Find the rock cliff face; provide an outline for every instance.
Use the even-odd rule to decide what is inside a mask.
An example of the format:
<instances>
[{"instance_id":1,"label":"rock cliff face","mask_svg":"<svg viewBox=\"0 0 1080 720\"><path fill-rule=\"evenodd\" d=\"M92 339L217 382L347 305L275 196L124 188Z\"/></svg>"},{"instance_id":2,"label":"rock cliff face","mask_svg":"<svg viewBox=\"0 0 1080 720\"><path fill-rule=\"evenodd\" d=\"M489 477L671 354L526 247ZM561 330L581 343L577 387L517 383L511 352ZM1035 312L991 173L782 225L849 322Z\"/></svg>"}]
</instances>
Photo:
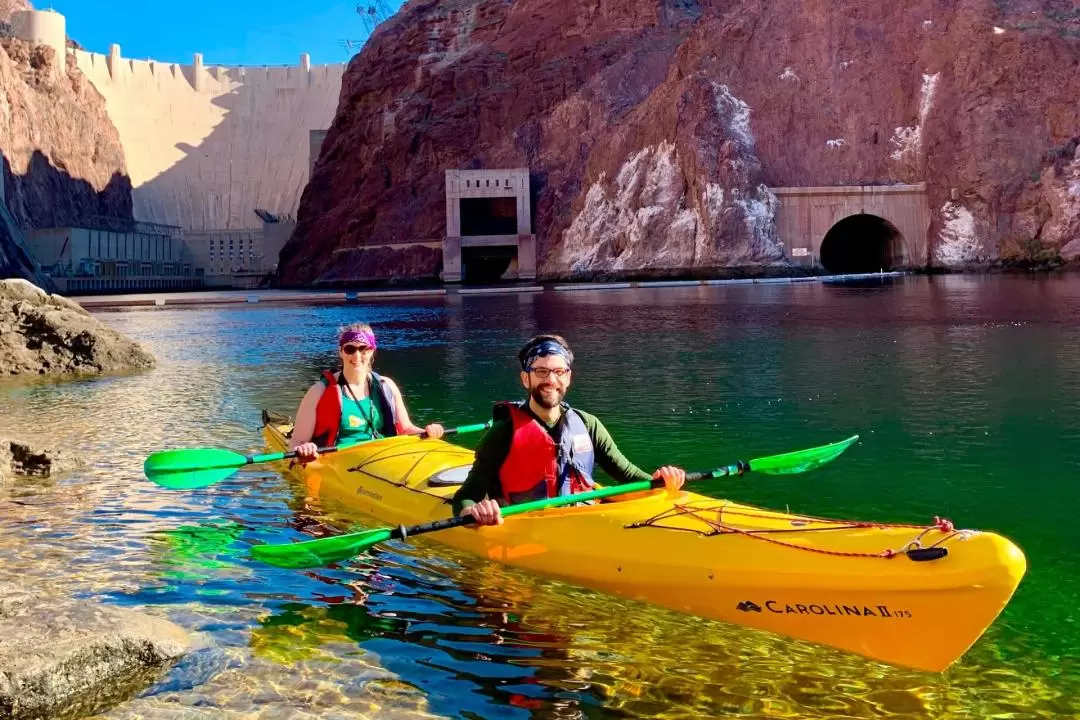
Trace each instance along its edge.
<instances>
[{"instance_id":1,"label":"rock cliff face","mask_svg":"<svg viewBox=\"0 0 1080 720\"><path fill-rule=\"evenodd\" d=\"M118 133L107 116L103 99L70 60L58 75L50 69L58 60L51 48L35 47L14 38L5 38L0 45L0 144L5 159L4 178L8 208L23 225L50 227L76 224L96 215L131 218L131 187L125 173L125 164Z\"/></svg>"},{"instance_id":2,"label":"rock cliff face","mask_svg":"<svg viewBox=\"0 0 1080 720\"><path fill-rule=\"evenodd\" d=\"M592 0L580 4L548 0L412 0L377 32L347 70L338 111L301 204L298 229L282 254L281 278L288 285L338 275L373 246L380 246L379 276L437 274L437 252L424 269L396 243L440 241L445 231L445 169L530 167L540 275L549 279L593 272L759 266L784 262L775 223L776 201L769 186L928 183L931 265L957 267L1080 255L1080 156L1076 155L1080 128L1080 13L1064 0L916 0L904 4L781 0Z\"/></svg>"},{"instance_id":3,"label":"rock cliff face","mask_svg":"<svg viewBox=\"0 0 1080 720\"><path fill-rule=\"evenodd\" d=\"M16 11L31 9L31 6L28 0L0 0L0 22L9 22L12 13Z\"/></svg>"},{"instance_id":4,"label":"rock cliff face","mask_svg":"<svg viewBox=\"0 0 1080 720\"><path fill-rule=\"evenodd\" d=\"M56 56L52 48L34 47L13 37L0 38L0 151L3 155L2 178L6 204L15 222L25 231L28 227L52 227L84 224L96 216L132 218L131 184L128 179L118 133L106 114L104 100L74 64ZM0 217L0 277L24 277L40 284L48 284L35 274L17 243L9 223ZM29 4L20 0L0 0L0 28L14 10L29 9ZM56 63L64 63L56 72Z\"/></svg>"}]
</instances>

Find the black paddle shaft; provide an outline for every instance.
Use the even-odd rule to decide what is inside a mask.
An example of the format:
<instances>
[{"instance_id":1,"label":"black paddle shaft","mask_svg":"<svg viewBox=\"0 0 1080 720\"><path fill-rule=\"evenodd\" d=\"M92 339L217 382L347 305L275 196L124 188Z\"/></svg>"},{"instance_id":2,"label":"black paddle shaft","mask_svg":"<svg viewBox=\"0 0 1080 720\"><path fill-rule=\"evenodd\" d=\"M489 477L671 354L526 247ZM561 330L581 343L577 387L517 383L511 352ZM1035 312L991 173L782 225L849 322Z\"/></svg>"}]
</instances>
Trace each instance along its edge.
<instances>
[{"instance_id":1,"label":"black paddle shaft","mask_svg":"<svg viewBox=\"0 0 1080 720\"><path fill-rule=\"evenodd\" d=\"M442 519L409 527L401 525L391 531L391 539L405 540L408 536L422 534L474 524L478 522L472 514L468 515ZM688 482L697 481L709 478L716 478L734 474L741 475L749 468L749 464L739 460L736 464L704 472L687 473L684 479ZM664 478L654 478L649 481L652 488L659 489L665 486Z\"/></svg>"},{"instance_id":2,"label":"black paddle shaft","mask_svg":"<svg viewBox=\"0 0 1080 720\"><path fill-rule=\"evenodd\" d=\"M422 534L474 524L477 522L475 517L471 515L466 515L442 519L408 527L401 525L391 531L390 539L406 540L408 536Z\"/></svg>"}]
</instances>

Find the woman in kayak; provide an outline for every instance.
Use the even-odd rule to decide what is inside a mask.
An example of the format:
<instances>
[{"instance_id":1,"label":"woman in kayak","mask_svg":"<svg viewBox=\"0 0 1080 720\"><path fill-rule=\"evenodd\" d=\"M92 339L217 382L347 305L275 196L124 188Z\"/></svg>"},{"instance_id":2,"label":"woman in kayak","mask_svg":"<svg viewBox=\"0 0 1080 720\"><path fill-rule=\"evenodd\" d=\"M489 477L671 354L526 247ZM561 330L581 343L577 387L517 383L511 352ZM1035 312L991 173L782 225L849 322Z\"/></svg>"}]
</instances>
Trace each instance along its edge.
<instances>
[{"instance_id":1,"label":"woman in kayak","mask_svg":"<svg viewBox=\"0 0 1080 720\"><path fill-rule=\"evenodd\" d=\"M317 447L368 440L397 435L426 433L431 438L440 438L445 430L439 423L420 428L412 423L399 389L392 379L375 373L372 368L377 344L371 327L365 323L356 323L343 328L337 340L342 369L335 373L324 371L321 379L310 387L300 404L290 442L290 450L296 450L301 462L310 462L318 457Z\"/></svg>"}]
</instances>

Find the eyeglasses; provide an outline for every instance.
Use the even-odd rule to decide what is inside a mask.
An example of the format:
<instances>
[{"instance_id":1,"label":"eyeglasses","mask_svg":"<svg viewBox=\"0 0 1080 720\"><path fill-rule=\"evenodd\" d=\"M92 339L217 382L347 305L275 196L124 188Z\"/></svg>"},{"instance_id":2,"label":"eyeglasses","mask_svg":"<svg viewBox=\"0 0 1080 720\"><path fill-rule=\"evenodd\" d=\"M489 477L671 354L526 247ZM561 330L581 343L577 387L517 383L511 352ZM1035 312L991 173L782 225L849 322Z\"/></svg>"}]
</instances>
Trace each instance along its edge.
<instances>
[{"instance_id":1,"label":"eyeglasses","mask_svg":"<svg viewBox=\"0 0 1080 720\"><path fill-rule=\"evenodd\" d=\"M352 355L358 352L364 352L370 350L370 347L366 346L360 346L351 344L347 344L342 346L342 350L348 355Z\"/></svg>"},{"instance_id":2,"label":"eyeglasses","mask_svg":"<svg viewBox=\"0 0 1080 720\"><path fill-rule=\"evenodd\" d=\"M571 372L570 368L533 368L531 367L526 370L532 373L539 379L543 380L552 375L561 380L568 376Z\"/></svg>"}]
</instances>

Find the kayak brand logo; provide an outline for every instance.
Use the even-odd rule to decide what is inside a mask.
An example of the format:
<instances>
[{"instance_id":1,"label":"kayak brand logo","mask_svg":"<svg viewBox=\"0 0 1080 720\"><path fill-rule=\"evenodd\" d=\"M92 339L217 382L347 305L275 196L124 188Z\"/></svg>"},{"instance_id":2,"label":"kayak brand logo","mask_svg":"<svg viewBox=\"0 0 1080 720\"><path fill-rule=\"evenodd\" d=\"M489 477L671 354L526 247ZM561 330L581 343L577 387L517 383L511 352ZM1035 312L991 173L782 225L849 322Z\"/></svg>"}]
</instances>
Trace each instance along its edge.
<instances>
[{"instance_id":1,"label":"kayak brand logo","mask_svg":"<svg viewBox=\"0 0 1080 720\"><path fill-rule=\"evenodd\" d=\"M370 490L361 486L357 488L356 493L359 497L359 495L367 496L377 501L382 501L382 495L376 492Z\"/></svg>"},{"instance_id":2,"label":"kayak brand logo","mask_svg":"<svg viewBox=\"0 0 1080 720\"><path fill-rule=\"evenodd\" d=\"M891 607L881 604L871 606L863 604L855 605L842 604L802 603L781 603L771 599L764 602L764 609L772 613L790 615L847 616L909 619L913 616L910 610ZM762 607L749 599L738 603L735 609L745 612L762 612Z\"/></svg>"}]
</instances>

